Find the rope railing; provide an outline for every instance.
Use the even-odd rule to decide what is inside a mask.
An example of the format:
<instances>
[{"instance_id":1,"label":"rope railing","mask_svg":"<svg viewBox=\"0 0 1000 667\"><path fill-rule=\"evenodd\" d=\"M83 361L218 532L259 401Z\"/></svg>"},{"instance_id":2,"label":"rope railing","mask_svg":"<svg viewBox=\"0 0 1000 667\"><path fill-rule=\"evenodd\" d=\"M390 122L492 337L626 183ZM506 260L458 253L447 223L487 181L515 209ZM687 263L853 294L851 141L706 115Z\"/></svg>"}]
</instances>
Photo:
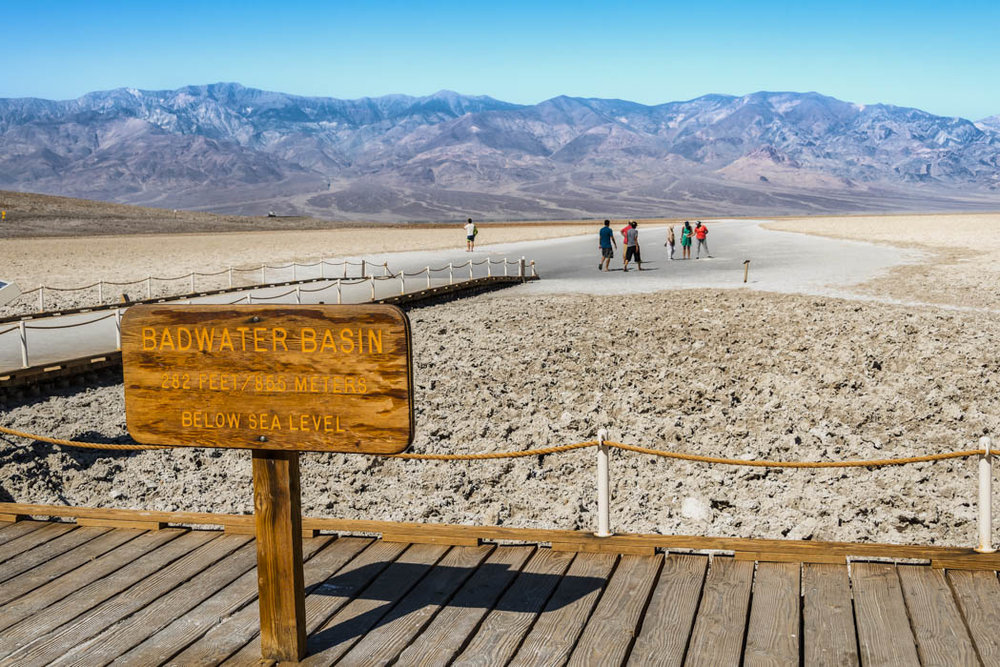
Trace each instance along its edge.
<instances>
[{"instance_id":1,"label":"rope railing","mask_svg":"<svg viewBox=\"0 0 1000 667\"><path fill-rule=\"evenodd\" d=\"M53 326L39 326L32 324L25 323L23 328L33 330L52 330L72 328L91 324L111 318L116 317L117 313L113 311L91 320L69 324Z\"/></svg>"},{"instance_id":2,"label":"rope railing","mask_svg":"<svg viewBox=\"0 0 1000 667\"><path fill-rule=\"evenodd\" d=\"M992 554L992 464L991 439L985 436L979 440L983 448L905 457L859 460L831 461L780 461L706 456L651 448L606 440L606 430L602 429L596 439L564 445L515 451L492 452L475 454L432 454L424 453L368 454L379 458L427 461L475 461L522 458L558 454L591 447L597 447L598 527L596 534L599 538L610 536L610 490L608 455L610 448L646 455L700 463L765 468L821 469L862 467L873 468L932 462L979 456L979 496L978 545L974 551ZM86 442L43 436L0 426L0 433L34 441L68 447L119 451L169 449L173 446Z\"/></svg>"}]
</instances>

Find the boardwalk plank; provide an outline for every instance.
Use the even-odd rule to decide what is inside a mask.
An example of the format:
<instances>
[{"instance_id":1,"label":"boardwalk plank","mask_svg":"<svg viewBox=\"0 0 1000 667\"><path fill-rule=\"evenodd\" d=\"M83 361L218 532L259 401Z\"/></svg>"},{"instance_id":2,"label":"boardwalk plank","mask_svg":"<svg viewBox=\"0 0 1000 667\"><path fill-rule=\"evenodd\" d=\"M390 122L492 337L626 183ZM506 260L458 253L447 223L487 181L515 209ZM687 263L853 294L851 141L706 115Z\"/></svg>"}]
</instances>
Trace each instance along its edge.
<instances>
[{"instance_id":1,"label":"boardwalk plank","mask_svg":"<svg viewBox=\"0 0 1000 667\"><path fill-rule=\"evenodd\" d=\"M256 567L256 545L247 537L241 539L244 544L173 589L152 599L143 607L97 634L92 634L90 639L79 644L67 654L66 658L56 661L54 665L73 664L106 664L116 658L187 613L204 600L230 584L243 574Z\"/></svg>"},{"instance_id":2,"label":"boardwalk plank","mask_svg":"<svg viewBox=\"0 0 1000 667\"><path fill-rule=\"evenodd\" d=\"M253 568L194 608L119 657L111 664L144 666L163 663L198 639L213 627L254 601L257 597L258 587L256 567ZM332 535L303 540L303 558L306 562L324 547L334 540Z\"/></svg>"},{"instance_id":3,"label":"boardwalk plank","mask_svg":"<svg viewBox=\"0 0 1000 667\"><path fill-rule=\"evenodd\" d=\"M859 657L854 620L854 614L848 569L846 565L815 564L804 564L802 576L803 602L803 635L804 661L806 665L841 665L847 667L859 665Z\"/></svg>"},{"instance_id":4,"label":"boardwalk plank","mask_svg":"<svg viewBox=\"0 0 1000 667\"><path fill-rule=\"evenodd\" d=\"M758 564L753 586L753 592L744 658L744 667L778 667L796 663L799 659L800 637L800 564L763 562Z\"/></svg>"},{"instance_id":5,"label":"boardwalk plank","mask_svg":"<svg viewBox=\"0 0 1000 667\"><path fill-rule=\"evenodd\" d=\"M342 607L348 603L385 570L409 546L401 543L386 543L378 541L362 552L338 572L322 581L306 596L306 613L307 635L311 634ZM255 634L249 642L223 664L234 665L255 664L261 657L259 632Z\"/></svg>"},{"instance_id":6,"label":"boardwalk plank","mask_svg":"<svg viewBox=\"0 0 1000 667\"><path fill-rule=\"evenodd\" d=\"M359 665L387 664L393 661L422 630L492 551L492 546L452 548L448 553L414 589L405 597L369 632L340 660L339 665Z\"/></svg>"},{"instance_id":7,"label":"boardwalk plank","mask_svg":"<svg viewBox=\"0 0 1000 667\"><path fill-rule=\"evenodd\" d=\"M922 665L926 667L933 665L979 665L973 645L943 571L925 566L910 566L900 565L897 569Z\"/></svg>"},{"instance_id":8,"label":"boardwalk plank","mask_svg":"<svg viewBox=\"0 0 1000 667\"><path fill-rule=\"evenodd\" d=\"M0 605L4 605L29 592L81 566L86 564L142 534L143 531L113 530L95 528L85 530L103 531L104 534L82 545L72 549L9 580L0 585Z\"/></svg>"},{"instance_id":9,"label":"boardwalk plank","mask_svg":"<svg viewBox=\"0 0 1000 667\"><path fill-rule=\"evenodd\" d=\"M239 650L259 634L259 607L255 602L242 608L220 622L168 661L169 665L217 665ZM303 571L306 594L350 563L367 548L373 547L373 540L365 538L340 538L305 563ZM252 596L256 599L256 579ZM255 659L260 657L259 647Z\"/></svg>"},{"instance_id":10,"label":"boardwalk plank","mask_svg":"<svg viewBox=\"0 0 1000 667\"><path fill-rule=\"evenodd\" d=\"M576 554L540 548L531 559L494 609L488 615L466 648L453 664L457 666L488 665L505 664L515 653L551 594L559 583Z\"/></svg>"},{"instance_id":11,"label":"boardwalk plank","mask_svg":"<svg viewBox=\"0 0 1000 667\"><path fill-rule=\"evenodd\" d=\"M392 563L363 591L308 637L307 656L301 663L306 666L332 665L339 659L389 612L393 605L406 595L434 566L449 550L448 546L428 544L413 544L397 560Z\"/></svg>"},{"instance_id":12,"label":"boardwalk plank","mask_svg":"<svg viewBox=\"0 0 1000 667\"><path fill-rule=\"evenodd\" d=\"M0 569L0 582L7 581L24 573L38 566L56 559L62 554L88 542L106 533L109 529L105 528L81 528L63 534L45 543L11 558L6 561Z\"/></svg>"},{"instance_id":13,"label":"boardwalk plank","mask_svg":"<svg viewBox=\"0 0 1000 667\"><path fill-rule=\"evenodd\" d=\"M83 612L138 580L161 565L190 551L195 539L199 545L209 538L206 533L200 533L194 538L187 538L185 530L166 530L153 533L147 533L57 578L0 608L0 657L12 650L11 638L18 633L11 627L34 614L39 616L29 625L45 632ZM167 550L168 543L184 537L184 541Z\"/></svg>"},{"instance_id":14,"label":"boardwalk plank","mask_svg":"<svg viewBox=\"0 0 1000 667\"><path fill-rule=\"evenodd\" d=\"M708 558L703 556L671 554L665 560L638 637L629 658L628 665L657 665L678 667L682 664L693 625L708 564Z\"/></svg>"},{"instance_id":15,"label":"boardwalk plank","mask_svg":"<svg viewBox=\"0 0 1000 667\"><path fill-rule=\"evenodd\" d=\"M881 563L851 563L851 576L854 593L856 626L859 641L861 662L866 666L893 665L920 665L915 643L895 566Z\"/></svg>"},{"instance_id":16,"label":"boardwalk plank","mask_svg":"<svg viewBox=\"0 0 1000 667\"><path fill-rule=\"evenodd\" d=\"M13 523L9 523L0 527L0 545L5 544L22 536L46 526L50 522L38 521L20 521Z\"/></svg>"},{"instance_id":17,"label":"boardwalk plank","mask_svg":"<svg viewBox=\"0 0 1000 667\"><path fill-rule=\"evenodd\" d=\"M50 523L10 541L0 546L0 563L5 563L16 557L51 541L65 534L76 530L76 525L68 523Z\"/></svg>"},{"instance_id":18,"label":"boardwalk plank","mask_svg":"<svg viewBox=\"0 0 1000 667\"><path fill-rule=\"evenodd\" d=\"M709 566L685 664L693 666L705 665L710 666L738 664L743 643L753 576L754 563L750 561L735 561L731 558L715 557Z\"/></svg>"},{"instance_id":19,"label":"boardwalk plank","mask_svg":"<svg viewBox=\"0 0 1000 667\"><path fill-rule=\"evenodd\" d=\"M527 666L540 665L561 665L566 662L604 589L604 583L613 570L618 558L612 554L580 553L575 558L565 577L560 583L514 657L511 665Z\"/></svg>"},{"instance_id":20,"label":"boardwalk plank","mask_svg":"<svg viewBox=\"0 0 1000 667\"><path fill-rule=\"evenodd\" d=\"M468 637L475 631L483 617L487 615L499 598L517 576L521 568L533 553L535 547L515 546L503 546L497 548L423 631L399 657L399 664L446 664L460 652Z\"/></svg>"},{"instance_id":21,"label":"boardwalk plank","mask_svg":"<svg viewBox=\"0 0 1000 667\"><path fill-rule=\"evenodd\" d=\"M1000 626L1000 584L996 572L951 570L946 573L954 592L955 596L963 613L982 662L988 667L1000 667L1000 635L997 631Z\"/></svg>"},{"instance_id":22,"label":"boardwalk plank","mask_svg":"<svg viewBox=\"0 0 1000 667\"><path fill-rule=\"evenodd\" d=\"M623 664L628 655L638 631L647 604L658 576L663 559L663 555L649 556L623 555L598 604L591 616L576 647L570 657L569 665L613 664L618 665Z\"/></svg>"},{"instance_id":23,"label":"boardwalk plank","mask_svg":"<svg viewBox=\"0 0 1000 667\"><path fill-rule=\"evenodd\" d=\"M97 583L98 596L88 600L87 589L28 619L5 632L4 643L11 634L17 638L18 649L0 664L22 667L48 664L109 625L142 607L154 598L190 577L197 571L223 557L240 545L239 538L226 539L208 531L198 531L181 537L153 553L166 552L175 556L168 559L163 553L159 560L148 556L139 559L129 567ZM127 570L129 576L119 576Z\"/></svg>"}]
</instances>

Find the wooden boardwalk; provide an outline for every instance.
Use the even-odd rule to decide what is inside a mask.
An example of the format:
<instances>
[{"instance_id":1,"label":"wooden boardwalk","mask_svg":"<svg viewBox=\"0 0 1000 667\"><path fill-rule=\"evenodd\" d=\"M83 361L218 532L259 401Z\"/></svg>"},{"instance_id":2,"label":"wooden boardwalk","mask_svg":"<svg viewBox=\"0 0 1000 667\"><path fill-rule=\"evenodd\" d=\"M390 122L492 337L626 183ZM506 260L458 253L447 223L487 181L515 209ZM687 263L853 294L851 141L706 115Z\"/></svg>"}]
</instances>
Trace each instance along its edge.
<instances>
[{"instance_id":1,"label":"wooden boardwalk","mask_svg":"<svg viewBox=\"0 0 1000 667\"><path fill-rule=\"evenodd\" d=\"M649 555L573 552L529 545L456 546L324 535L304 539L306 602L309 642L307 665L429 664L486 665L626 664L689 665L978 665L1000 665L1000 582L995 571L950 570L921 565L853 561L849 564L771 562L672 552ZM241 665L259 662L255 545L252 536L176 528L151 531L35 521L0 524L0 665Z\"/></svg>"}]
</instances>

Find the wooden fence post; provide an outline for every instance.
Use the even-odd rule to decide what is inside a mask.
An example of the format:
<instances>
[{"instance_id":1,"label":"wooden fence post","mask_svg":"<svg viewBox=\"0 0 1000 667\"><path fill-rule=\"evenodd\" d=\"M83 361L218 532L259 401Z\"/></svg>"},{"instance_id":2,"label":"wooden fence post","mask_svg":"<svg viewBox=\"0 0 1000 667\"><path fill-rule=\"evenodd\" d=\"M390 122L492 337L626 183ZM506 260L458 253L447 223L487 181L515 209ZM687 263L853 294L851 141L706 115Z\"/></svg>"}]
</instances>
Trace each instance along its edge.
<instances>
[{"instance_id":1,"label":"wooden fence post","mask_svg":"<svg viewBox=\"0 0 1000 667\"><path fill-rule=\"evenodd\" d=\"M299 465L299 454L295 452L254 449L253 454L253 477L262 658L277 661L300 661L306 654L306 632L303 571Z\"/></svg>"}]
</instances>

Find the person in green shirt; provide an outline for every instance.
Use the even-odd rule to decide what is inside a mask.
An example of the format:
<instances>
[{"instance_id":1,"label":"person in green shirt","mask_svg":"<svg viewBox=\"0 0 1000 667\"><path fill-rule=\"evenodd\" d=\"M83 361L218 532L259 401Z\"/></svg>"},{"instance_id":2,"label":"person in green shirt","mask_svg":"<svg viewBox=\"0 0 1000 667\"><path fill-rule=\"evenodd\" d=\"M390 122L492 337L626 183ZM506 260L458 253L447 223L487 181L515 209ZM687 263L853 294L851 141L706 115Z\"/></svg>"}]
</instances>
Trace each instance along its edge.
<instances>
[{"instance_id":1,"label":"person in green shirt","mask_svg":"<svg viewBox=\"0 0 1000 667\"><path fill-rule=\"evenodd\" d=\"M685 221L681 234L682 258L685 259L690 259L693 229L692 228L689 221Z\"/></svg>"}]
</instances>

